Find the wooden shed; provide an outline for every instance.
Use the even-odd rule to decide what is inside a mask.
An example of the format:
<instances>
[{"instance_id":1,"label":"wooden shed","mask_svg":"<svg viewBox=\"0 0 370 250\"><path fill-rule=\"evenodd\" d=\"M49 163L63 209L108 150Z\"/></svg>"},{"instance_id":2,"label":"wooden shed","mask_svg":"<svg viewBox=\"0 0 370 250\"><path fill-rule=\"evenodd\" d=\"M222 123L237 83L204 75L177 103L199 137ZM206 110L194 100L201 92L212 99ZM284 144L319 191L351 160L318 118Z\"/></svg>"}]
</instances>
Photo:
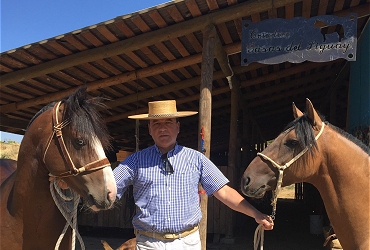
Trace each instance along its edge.
<instances>
[{"instance_id":1,"label":"wooden shed","mask_svg":"<svg viewBox=\"0 0 370 250\"><path fill-rule=\"evenodd\" d=\"M0 108L0 130L23 135L28 122L44 105L64 97L84 84L92 95L101 95L107 98L108 112L102 111L110 133L113 137L120 152L132 152L136 150L135 133L139 137L138 148L141 149L153 144L145 123L140 123L138 135L135 121L126 119L128 115L146 112L148 100L176 99L179 110L199 110L203 42L205 29L210 29L214 45L214 63L212 85L212 121L210 157L231 180L231 185L238 190L240 175L256 152L262 150L268 141L274 139L287 123L292 120L291 105L293 100L299 108L304 106L305 98L309 98L329 121L342 129L346 130L350 66L344 58L320 63L307 61L296 64L287 62L271 65L253 63L247 66L241 66L241 56L242 20L250 20L255 23L274 18L312 17L322 15L346 16L350 13L357 13L357 37L360 37L368 21L370 4L366 0L183 0L177 0L90 26L9 51L1 53L0 70L1 93ZM79 223L94 226L130 227L130 219L134 208L128 193L121 206L97 215L81 213ZM232 212L212 199L209 203L208 232L232 234L232 228L224 225ZM198 144L199 129L197 116L181 119L181 132L178 138L180 144L196 149ZM231 75L241 84L235 87L238 99L233 98L228 79ZM232 107L236 108L236 118L231 118ZM340 33L339 27L326 27ZM230 140L230 133L236 134L235 139ZM230 166L230 153L234 163ZM238 105L232 106L233 100Z\"/></svg>"}]
</instances>

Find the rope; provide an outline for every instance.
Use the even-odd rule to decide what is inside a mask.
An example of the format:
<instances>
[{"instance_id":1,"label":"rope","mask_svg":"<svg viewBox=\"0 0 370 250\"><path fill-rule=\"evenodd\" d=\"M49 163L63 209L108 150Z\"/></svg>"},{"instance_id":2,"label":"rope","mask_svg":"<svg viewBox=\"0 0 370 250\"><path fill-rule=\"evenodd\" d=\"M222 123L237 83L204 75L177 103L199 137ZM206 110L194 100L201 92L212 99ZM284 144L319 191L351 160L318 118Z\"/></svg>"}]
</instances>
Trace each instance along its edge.
<instances>
[{"instance_id":1,"label":"rope","mask_svg":"<svg viewBox=\"0 0 370 250\"><path fill-rule=\"evenodd\" d=\"M255 231L254 238L254 250L258 250L258 246L260 245L260 250L263 250L264 235L264 231L265 231L262 224L259 224Z\"/></svg>"},{"instance_id":2,"label":"rope","mask_svg":"<svg viewBox=\"0 0 370 250\"><path fill-rule=\"evenodd\" d=\"M59 237L54 250L58 250L61 242L64 237L69 226L72 230L72 250L75 250L75 238L77 237L81 247L81 250L85 250L84 243L77 229L77 210L80 197L78 193L71 189L69 189L71 193L71 197L64 194L57 184L57 178L50 182L50 191L54 201L59 210L63 216L66 220L66 223L62 232ZM72 211L67 205L66 201L73 201L73 206ZM57 197L56 193L59 195Z\"/></svg>"}]
</instances>

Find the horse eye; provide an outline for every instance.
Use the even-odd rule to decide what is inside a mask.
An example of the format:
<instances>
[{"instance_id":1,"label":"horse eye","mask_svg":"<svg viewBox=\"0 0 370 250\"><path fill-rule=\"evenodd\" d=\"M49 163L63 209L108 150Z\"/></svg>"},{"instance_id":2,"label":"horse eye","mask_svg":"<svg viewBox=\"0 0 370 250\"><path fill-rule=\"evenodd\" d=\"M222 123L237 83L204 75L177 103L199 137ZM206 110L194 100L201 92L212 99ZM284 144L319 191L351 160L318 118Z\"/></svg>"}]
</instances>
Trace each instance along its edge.
<instances>
[{"instance_id":1,"label":"horse eye","mask_svg":"<svg viewBox=\"0 0 370 250\"><path fill-rule=\"evenodd\" d=\"M299 146L299 142L296 140L287 140L285 144L286 146L290 148L295 148L298 144Z\"/></svg>"},{"instance_id":2,"label":"horse eye","mask_svg":"<svg viewBox=\"0 0 370 250\"><path fill-rule=\"evenodd\" d=\"M76 137L75 142L78 146L84 146L86 144L84 140L81 138L77 138Z\"/></svg>"}]
</instances>

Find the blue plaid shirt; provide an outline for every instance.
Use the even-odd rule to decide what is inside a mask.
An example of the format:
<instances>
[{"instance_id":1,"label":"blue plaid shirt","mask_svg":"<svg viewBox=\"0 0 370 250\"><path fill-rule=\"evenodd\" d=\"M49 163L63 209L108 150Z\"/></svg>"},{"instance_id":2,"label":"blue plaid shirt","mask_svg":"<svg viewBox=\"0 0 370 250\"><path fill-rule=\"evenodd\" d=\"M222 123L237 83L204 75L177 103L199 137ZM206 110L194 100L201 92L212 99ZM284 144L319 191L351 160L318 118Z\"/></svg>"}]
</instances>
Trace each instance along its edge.
<instances>
[{"instance_id":1,"label":"blue plaid shirt","mask_svg":"<svg viewBox=\"0 0 370 250\"><path fill-rule=\"evenodd\" d=\"M167 156L174 170L173 174L166 173L161 158L161 153L157 146L155 145L133 154L128 157L115 168L113 172L117 185L117 195L120 199L129 185L133 185L133 192L135 203L137 207L137 212L132 221L134 227L139 230L162 233L174 233L186 230L200 222L201 214L198 191L198 183L200 182L208 195L211 195L229 182L229 181L213 163L206 157L198 151L185 147L176 144L175 148L169 152Z\"/></svg>"}]
</instances>

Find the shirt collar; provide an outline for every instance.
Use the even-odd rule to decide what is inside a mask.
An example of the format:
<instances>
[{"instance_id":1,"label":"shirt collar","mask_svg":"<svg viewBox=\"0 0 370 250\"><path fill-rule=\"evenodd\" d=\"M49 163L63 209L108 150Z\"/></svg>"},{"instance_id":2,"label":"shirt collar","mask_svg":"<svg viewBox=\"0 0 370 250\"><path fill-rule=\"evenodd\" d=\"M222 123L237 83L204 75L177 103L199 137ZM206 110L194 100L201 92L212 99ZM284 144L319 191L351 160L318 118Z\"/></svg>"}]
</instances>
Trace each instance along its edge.
<instances>
[{"instance_id":1,"label":"shirt collar","mask_svg":"<svg viewBox=\"0 0 370 250\"><path fill-rule=\"evenodd\" d=\"M168 157L170 157L177 153L181 150L181 146L179 146L177 142L176 143L173 149L170 150L167 154ZM155 150L159 155L160 157L162 154L157 145L155 143L154 145Z\"/></svg>"}]
</instances>

